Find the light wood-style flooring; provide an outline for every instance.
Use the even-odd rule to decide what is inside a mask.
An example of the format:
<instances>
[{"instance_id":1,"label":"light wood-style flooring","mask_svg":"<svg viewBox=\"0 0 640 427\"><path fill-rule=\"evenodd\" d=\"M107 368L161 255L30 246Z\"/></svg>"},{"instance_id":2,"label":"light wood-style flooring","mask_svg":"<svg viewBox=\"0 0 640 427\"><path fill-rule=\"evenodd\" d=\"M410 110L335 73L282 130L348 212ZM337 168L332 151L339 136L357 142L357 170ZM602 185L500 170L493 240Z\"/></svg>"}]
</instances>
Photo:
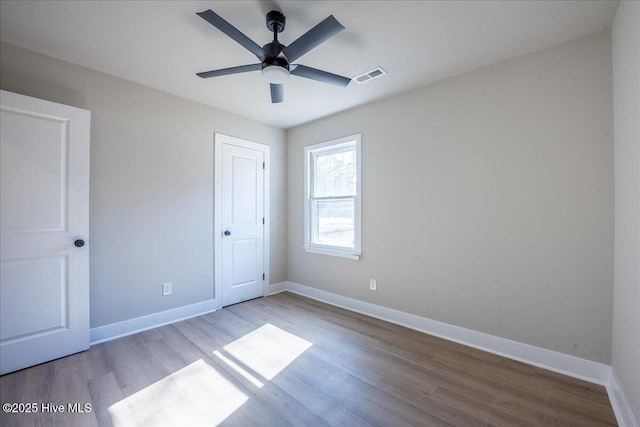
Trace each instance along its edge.
<instances>
[{"instance_id":1,"label":"light wood-style flooring","mask_svg":"<svg viewBox=\"0 0 640 427\"><path fill-rule=\"evenodd\" d=\"M97 345L84 352L0 377L1 403L35 403L39 413L24 414L0 413L1 426L163 426L167 425L310 426L337 425L360 426L450 425L461 426L588 426L617 425L604 387L571 378L288 293L283 293L239 304L205 315ZM57 405L63 405L64 412L51 412Z\"/></svg>"}]
</instances>

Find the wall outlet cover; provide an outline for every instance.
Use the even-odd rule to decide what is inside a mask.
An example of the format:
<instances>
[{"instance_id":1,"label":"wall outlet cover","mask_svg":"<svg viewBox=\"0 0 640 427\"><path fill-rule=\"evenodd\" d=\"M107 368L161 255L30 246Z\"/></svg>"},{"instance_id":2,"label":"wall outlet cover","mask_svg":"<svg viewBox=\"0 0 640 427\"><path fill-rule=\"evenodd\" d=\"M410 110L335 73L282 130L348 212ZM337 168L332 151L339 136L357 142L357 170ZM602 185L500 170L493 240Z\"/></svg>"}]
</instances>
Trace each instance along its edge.
<instances>
[{"instance_id":1,"label":"wall outlet cover","mask_svg":"<svg viewBox=\"0 0 640 427\"><path fill-rule=\"evenodd\" d=\"M172 294L172 283L170 282L167 282L163 283L163 296Z\"/></svg>"}]
</instances>

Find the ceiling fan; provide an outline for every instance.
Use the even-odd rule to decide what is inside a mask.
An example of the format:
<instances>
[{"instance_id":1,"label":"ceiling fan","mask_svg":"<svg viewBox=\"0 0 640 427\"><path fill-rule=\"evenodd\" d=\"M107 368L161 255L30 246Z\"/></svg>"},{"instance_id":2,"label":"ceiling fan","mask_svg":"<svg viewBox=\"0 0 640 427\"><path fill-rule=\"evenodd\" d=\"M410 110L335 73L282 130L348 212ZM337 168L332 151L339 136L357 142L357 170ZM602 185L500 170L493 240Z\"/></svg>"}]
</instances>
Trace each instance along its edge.
<instances>
[{"instance_id":1,"label":"ceiling fan","mask_svg":"<svg viewBox=\"0 0 640 427\"><path fill-rule=\"evenodd\" d=\"M352 79L324 71L298 64L291 63L346 28L331 15L287 46L282 45L278 40L278 34L285 29L285 16L279 11L269 11L266 16L266 27L273 32L273 41L261 47L248 37L210 9L196 14L234 40L255 55L262 62L254 64L244 65L198 73L198 77L205 78L262 70L262 76L270 83L271 99L272 103L279 103L284 101L284 82L288 79L290 74L343 87L347 86Z\"/></svg>"}]
</instances>

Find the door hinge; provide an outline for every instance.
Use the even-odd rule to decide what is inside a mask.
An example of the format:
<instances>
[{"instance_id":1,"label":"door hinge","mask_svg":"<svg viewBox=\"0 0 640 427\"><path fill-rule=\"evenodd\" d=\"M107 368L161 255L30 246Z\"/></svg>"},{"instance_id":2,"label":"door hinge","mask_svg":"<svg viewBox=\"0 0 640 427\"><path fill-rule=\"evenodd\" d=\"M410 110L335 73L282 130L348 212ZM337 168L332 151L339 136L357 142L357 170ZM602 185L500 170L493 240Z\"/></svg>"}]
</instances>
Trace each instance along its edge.
<instances>
[{"instance_id":1,"label":"door hinge","mask_svg":"<svg viewBox=\"0 0 640 427\"><path fill-rule=\"evenodd\" d=\"M265 162L262 163L263 171L265 168Z\"/></svg>"},{"instance_id":2,"label":"door hinge","mask_svg":"<svg viewBox=\"0 0 640 427\"><path fill-rule=\"evenodd\" d=\"M266 276L264 272L262 275L262 280L265 280L266 278Z\"/></svg>"},{"instance_id":3,"label":"door hinge","mask_svg":"<svg viewBox=\"0 0 640 427\"><path fill-rule=\"evenodd\" d=\"M265 223L265 219L263 216L262 221L263 226Z\"/></svg>"}]
</instances>

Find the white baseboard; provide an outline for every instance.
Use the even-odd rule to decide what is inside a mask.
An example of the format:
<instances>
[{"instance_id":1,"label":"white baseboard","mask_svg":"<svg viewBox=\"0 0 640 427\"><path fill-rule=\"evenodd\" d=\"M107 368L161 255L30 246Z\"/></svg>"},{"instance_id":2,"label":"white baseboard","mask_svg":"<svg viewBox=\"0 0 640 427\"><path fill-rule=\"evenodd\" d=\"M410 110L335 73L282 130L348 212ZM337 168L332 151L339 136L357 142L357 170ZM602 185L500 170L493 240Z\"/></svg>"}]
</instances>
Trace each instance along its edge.
<instances>
[{"instance_id":1,"label":"white baseboard","mask_svg":"<svg viewBox=\"0 0 640 427\"><path fill-rule=\"evenodd\" d=\"M201 302L148 315L99 327L90 329L90 344L93 345L140 332L154 328L212 312L216 310L215 299Z\"/></svg>"},{"instance_id":2,"label":"white baseboard","mask_svg":"<svg viewBox=\"0 0 640 427\"><path fill-rule=\"evenodd\" d=\"M287 288L288 282L280 282L278 283L272 284L269 286L269 290L267 295L273 295L287 290Z\"/></svg>"},{"instance_id":3,"label":"white baseboard","mask_svg":"<svg viewBox=\"0 0 640 427\"><path fill-rule=\"evenodd\" d=\"M212 312L216 310L216 300L214 299L160 312L99 327L90 329L90 344L94 345L161 326L201 315ZM272 295L286 290L289 282L279 282L269 286L267 295Z\"/></svg>"},{"instance_id":4,"label":"white baseboard","mask_svg":"<svg viewBox=\"0 0 640 427\"><path fill-rule=\"evenodd\" d=\"M611 367L610 376L610 380L607 386L608 395L618 422L621 427L638 427L638 423L623 392L614 369Z\"/></svg>"},{"instance_id":5,"label":"white baseboard","mask_svg":"<svg viewBox=\"0 0 640 427\"><path fill-rule=\"evenodd\" d=\"M284 290L356 312L403 326L445 339L525 363L597 384L605 386L618 423L622 427L638 427L631 408L626 399L612 367L604 364L502 338L384 307L335 294L293 282L284 282Z\"/></svg>"},{"instance_id":6,"label":"white baseboard","mask_svg":"<svg viewBox=\"0 0 640 427\"><path fill-rule=\"evenodd\" d=\"M212 312L216 310L216 300L214 299L160 312L99 327L90 329L90 344L93 345L108 341L154 328ZM269 286L267 295L272 295L287 290L288 282L279 282Z\"/></svg>"},{"instance_id":7,"label":"white baseboard","mask_svg":"<svg viewBox=\"0 0 640 427\"><path fill-rule=\"evenodd\" d=\"M286 289L292 292L357 312L397 324L462 344L543 368L605 386L609 383L610 366L503 338L498 337L392 309L338 295L289 281Z\"/></svg>"}]
</instances>

